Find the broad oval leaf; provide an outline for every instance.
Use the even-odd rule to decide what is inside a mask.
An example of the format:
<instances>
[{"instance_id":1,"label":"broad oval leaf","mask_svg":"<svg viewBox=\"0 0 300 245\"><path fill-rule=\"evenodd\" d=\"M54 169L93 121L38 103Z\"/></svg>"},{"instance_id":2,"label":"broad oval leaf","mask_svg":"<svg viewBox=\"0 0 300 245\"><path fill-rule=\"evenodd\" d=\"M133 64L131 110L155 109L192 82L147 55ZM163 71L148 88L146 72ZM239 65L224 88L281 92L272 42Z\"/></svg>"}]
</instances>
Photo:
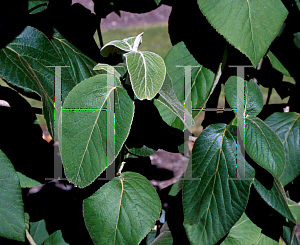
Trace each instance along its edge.
<instances>
[{"instance_id":1,"label":"broad oval leaf","mask_svg":"<svg viewBox=\"0 0 300 245\"><path fill-rule=\"evenodd\" d=\"M49 131L52 137L54 136L54 88L55 68L52 66L70 66L61 68L62 87L61 88L62 102L73 87L85 79L98 73L92 70L96 63L84 55L77 49L63 38L59 33L55 33L51 41L41 32L34 28L27 26L23 32L4 48L0 50L0 77L13 85L33 91L41 96L43 103L43 112L47 125Z\"/></svg>"},{"instance_id":2,"label":"broad oval leaf","mask_svg":"<svg viewBox=\"0 0 300 245\"><path fill-rule=\"evenodd\" d=\"M125 54L126 60L127 65L133 90L137 98L141 100L146 99L150 100L154 98L161 88L165 79L166 73L166 67L163 59L158 55L154 53L146 51L139 51L137 52L133 51Z\"/></svg>"},{"instance_id":3,"label":"broad oval leaf","mask_svg":"<svg viewBox=\"0 0 300 245\"><path fill-rule=\"evenodd\" d=\"M249 155L254 161L272 174L276 178L280 178L283 172L285 165L286 160L285 151L283 146L279 138L271 128L264 122L258 118L245 118L245 149Z\"/></svg>"},{"instance_id":4,"label":"broad oval leaf","mask_svg":"<svg viewBox=\"0 0 300 245\"><path fill-rule=\"evenodd\" d=\"M134 106L133 102L121 84L118 78L114 77L114 84L107 84L107 75L101 74L85 80L79 84L70 92L63 105L62 118L62 129L60 140L60 147L65 173L69 181L80 187L85 187L94 181L98 175L100 175L112 162L119 152L127 137L133 120ZM107 99L114 93L115 98L114 102L115 114L115 127L111 121L109 124L115 131L115 145L106 146L107 136L107 117L108 113L105 106ZM108 150L113 152L113 158L106 157Z\"/></svg>"},{"instance_id":5,"label":"broad oval leaf","mask_svg":"<svg viewBox=\"0 0 300 245\"><path fill-rule=\"evenodd\" d=\"M200 9L215 29L222 35L235 47L247 56L250 60L252 64L256 67L260 60L267 51L268 48L277 35L288 13L288 11L280 0L267 0L263 1L255 0L234 0L230 1L224 0L215 0L211 1L201 0L197 0Z\"/></svg>"},{"instance_id":6,"label":"broad oval leaf","mask_svg":"<svg viewBox=\"0 0 300 245\"><path fill-rule=\"evenodd\" d=\"M284 146L286 153L286 163L283 174L280 178L280 180L284 186L291 182L295 178L300 174L300 150L299 152L300 146L300 114L295 112L282 113L278 112L268 117L265 121L271 128L279 137Z\"/></svg>"},{"instance_id":7,"label":"broad oval leaf","mask_svg":"<svg viewBox=\"0 0 300 245\"><path fill-rule=\"evenodd\" d=\"M19 241L25 241L25 224L24 207L22 198L22 194L19 180L15 170L12 164L3 151L0 150L0 207L0 237L2 237Z\"/></svg>"},{"instance_id":8,"label":"broad oval leaf","mask_svg":"<svg viewBox=\"0 0 300 245\"><path fill-rule=\"evenodd\" d=\"M227 81L225 85L225 91L226 99L231 107L234 109L236 114L243 112L243 115L238 115L241 117L255 116L259 114L263 107L263 95L261 90L257 84L253 80L247 81L239 77L231 76Z\"/></svg>"},{"instance_id":9,"label":"broad oval leaf","mask_svg":"<svg viewBox=\"0 0 300 245\"><path fill-rule=\"evenodd\" d=\"M90 235L95 245L116 245L139 244L140 242L147 234L153 226L158 218L161 210L161 202L156 192L150 182L143 176L137 173L130 172L126 172L110 181L104 185L91 196L85 199L83 205L84 219Z\"/></svg>"},{"instance_id":10,"label":"broad oval leaf","mask_svg":"<svg viewBox=\"0 0 300 245\"><path fill-rule=\"evenodd\" d=\"M254 171L250 170L245 173L246 178L251 178L242 180L236 179L236 127L223 124L214 124L206 128L200 135L195 142L192 152L192 177L197 179L191 180L184 180L183 193L184 226L190 242L198 245L203 244L207 245L214 244L222 238L238 220L242 215L245 210L247 204L250 188L254 175Z\"/></svg>"}]
</instances>

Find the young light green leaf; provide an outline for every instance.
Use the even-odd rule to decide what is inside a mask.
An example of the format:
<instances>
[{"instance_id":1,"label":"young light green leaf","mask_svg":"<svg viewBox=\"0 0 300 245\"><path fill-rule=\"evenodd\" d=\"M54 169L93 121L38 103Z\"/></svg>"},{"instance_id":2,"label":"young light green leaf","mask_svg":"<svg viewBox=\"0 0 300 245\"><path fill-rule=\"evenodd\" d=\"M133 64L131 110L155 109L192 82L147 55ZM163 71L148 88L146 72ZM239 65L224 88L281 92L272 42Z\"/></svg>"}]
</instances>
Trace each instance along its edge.
<instances>
[{"instance_id":1,"label":"young light green leaf","mask_svg":"<svg viewBox=\"0 0 300 245\"><path fill-rule=\"evenodd\" d=\"M126 38L122 40L115 40L108 43L102 47L100 51L102 56L105 57L109 56L111 54L115 54L113 53L119 54L123 54L128 52L133 51L134 44L137 38L139 38L140 43L141 41L141 35L144 33L140 33L137 37L132 37Z\"/></svg>"},{"instance_id":2,"label":"young light green leaf","mask_svg":"<svg viewBox=\"0 0 300 245\"><path fill-rule=\"evenodd\" d=\"M101 74L85 80L79 84L70 92L63 105L62 118L62 129L60 140L60 147L65 173L69 181L80 187L85 187L94 181L98 175L100 175L112 162L119 152L127 137L132 123L134 110L134 105L126 90L121 84L118 78L114 76L114 85L107 84L107 75ZM108 147L106 144L107 136L107 119L106 102L111 93L114 93L115 98L114 102L115 114L115 145L112 158L106 159ZM113 123L110 127L114 128Z\"/></svg>"},{"instance_id":3,"label":"young light green leaf","mask_svg":"<svg viewBox=\"0 0 300 245\"><path fill-rule=\"evenodd\" d=\"M287 76L291 76L287 69L285 68L273 53L269 50L267 54L267 58L268 57L273 68L285 75Z\"/></svg>"},{"instance_id":4,"label":"young light green leaf","mask_svg":"<svg viewBox=\"0 0 300 245\"><path fill-rule=\"evenodd\" d=\"M249 180L234 180L229 178L236 178L236 127L223 124L214 124L206 128L195 141L192 153L192 178L197 178L193 180L184 180L183 193L184 226L188 237L191 244L204 245L212 245L222 238L239 219L245 210L254 173L253 169L249 168L245 173L246 178L252 178Z\"/></svg>"},{"instance_id":5,"label":"young light green leaf","mask_svg":"<svg viewBox=\"0 0 300 245\"><path fill-rule=\"evenodd\" d=\"M229 2L226 0L215 0L211 1L201 0L197 0L200 9L215 29L222 35L235 47L247 56L255 67L257 66L261 58L263 57L270 45L277 35L288 13L288 11L280 0L267 0L263 1L255 0L234 0Z\"/></svg>"},{"instance_id":6,"label":"young light green leaf","mask_svg":"<svg viewBox=\"0 0 300 245\"><path fill-rule=\"evenodd\" d=\"M123 54L132 50L132 48L129 43L124 41L125 40L114 40L116 41L112 41L103 46L100 51L102 56L104 57L108 57L111 54Z\"/></svg>"},{"instance_id":7,"label":"young light green leaf","mask_svg":"<svg viewBox=\"0 0 300 245\"><path fill-rule=\"evenodd\" d=\"M25 223L24 208L21 189L19 179L14 168L12 164L3 151L0 150L0 207L0 237L2 237L19 241L25 241Z\"/></svg>"},{"instance_id":8,"label":"young light green leaf","mask_svg":"<svg viewBox=\"0 0 300 245\"><path fill-rule=\"evenodd\" d=\"M276 178L280 178L283 172L285 165L286 160L284 148L279 138L271 128L264 122L258 118L245 118L245 149L251 158L258 164L264 168L272 174Z\"/></svg>"},{"instance_id":9,"label":"young light green leaf","mask_svg":"<svg viewBox=\"0 0 300 245\"><path fill-rule=\"evenodd\" d=\"M235 114L238 111L243 111L243 115L239 115L242 117L249 117L247 116L253 117L259 114L263 107L263 95L261 90L257 84L252 80L246 81L239 77L231 76L227 81L225 85L225 91L226 99L231 107L231 108L236 109Z\"/></svg>"},{"instance_id":10,"label":"young light green leaf","mask_svg":"<svg viewBox=\"0 0 300 245\"><path fill-rule=\"evenodd\" d=\"M93 70L97 70L104 71L107 73L109 73L118 77L119 79L121 76L121 75L115 68L115 67L105 64L99 63L93 68Z\"/></svg>"},{"instance_id":11,"label":"young light green leaf","mask_svg":"<svg viewBox=\"0 0 300 245\"><path fill-rule=\"evenodd\" d=\"M150 100L154 98L161 88L165 79L166 73L166 69L164 61L160 56L154 53L146 51L142 51L136 52L133 51L125 54L126 60L127 65L133 90L137 98L141 100L146 99Z\"/></svg>"},{"instance_id":12,"label":"young light green leaf","mask_svg":"<svg viewBox=\"0 0 300 245\"><path fill-rule=\"evenodd\" d=\"M133 45L132 51L133 51L137 52L138 50L139 45L142 43L142 36L144 32L143 32L139 34L136 38Z\"/></svg>"},{"instance_id":13,"label":"young light green leaf","mask_svg":"<svg viewBox=\"0 0 300 245\"><path fill-rule=\"evenodd\" d=\"M221 244L222 245L246 245L253 244L257 241L261 234L261 229L254 224L247 216L244 212L242 216L230 230L229 234Z\"/></svg>"},{"instance_id":14,"label":"young light green leaf","mask_svg":"<svg viewBox=\"0 0 300 245\"><path fill-rule=\"evenodd\" d=\"M150 182L143 176L137 173L131 172L126 172L110 181L104 185L91 196L85 199L83 205L84 219L91 238L96 245L116 245L139 244L153 226L158 218L161 210L161 202L156 192Z\"/></svg>"},{"instance_id":15,"label":"young light green leaf","mask_svg":"<svg viewBox=\"0 0 300 245\"><path fill-rule=\"evenodd\" d=\"M286 163L283 174L280 178L281 181L284 186L291 182L295 178L300 174L300 150L299 152L300 146L300 114L295 112L281 113L277 112L268 117L265 122L279 137L284 146L286 154Z\"/></svg>"}]
</instances>

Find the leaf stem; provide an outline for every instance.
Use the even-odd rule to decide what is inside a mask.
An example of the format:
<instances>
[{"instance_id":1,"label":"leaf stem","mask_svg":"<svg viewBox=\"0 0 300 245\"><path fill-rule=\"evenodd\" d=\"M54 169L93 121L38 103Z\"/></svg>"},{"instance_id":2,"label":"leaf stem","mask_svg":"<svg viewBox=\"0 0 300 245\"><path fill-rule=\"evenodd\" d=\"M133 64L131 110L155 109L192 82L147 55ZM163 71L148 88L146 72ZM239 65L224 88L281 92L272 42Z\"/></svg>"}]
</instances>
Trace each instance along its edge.
<instances>
[{"instance_id":1,"label":"leaf stem","mask_svg":"<svg viewBox=\"0 0 300 245\"><path fill-rule=\"evenodd\" d=\"M31 245L36 245L36 244L30 234L26 228L25 233L26 231L26 236Z\"/></svg>"}]
</instances>

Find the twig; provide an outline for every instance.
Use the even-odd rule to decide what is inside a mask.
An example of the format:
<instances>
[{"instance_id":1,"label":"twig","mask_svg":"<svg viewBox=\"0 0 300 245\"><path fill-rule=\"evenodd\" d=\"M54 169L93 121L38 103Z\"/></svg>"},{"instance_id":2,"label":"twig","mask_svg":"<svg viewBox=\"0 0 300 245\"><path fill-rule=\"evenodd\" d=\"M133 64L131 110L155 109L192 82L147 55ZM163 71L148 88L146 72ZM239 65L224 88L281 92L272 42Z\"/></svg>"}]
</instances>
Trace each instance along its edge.
<instances>
[{"instance_id":1,"label":"twig","mask_svg":"<svg viewBox=\"0 0 300 245\"><path fill-rule=\"evenodd\" d=\"M121 162L120 166L118 167L118 171L116 175L116 176L120 176L121 174L121 172L126 162L122 161L124 162Z\"/></svg>"},{"instance_id":2,"label":"twig","mask_svg":"<svg viewBox=\"0 0 300 245\"><path fill-rule=\"evenodd\" d=\"M26 231L26 236L31 245L36 245L36 244L30 234L26 228L25 233Z\"/></svg>"}]
</instances>

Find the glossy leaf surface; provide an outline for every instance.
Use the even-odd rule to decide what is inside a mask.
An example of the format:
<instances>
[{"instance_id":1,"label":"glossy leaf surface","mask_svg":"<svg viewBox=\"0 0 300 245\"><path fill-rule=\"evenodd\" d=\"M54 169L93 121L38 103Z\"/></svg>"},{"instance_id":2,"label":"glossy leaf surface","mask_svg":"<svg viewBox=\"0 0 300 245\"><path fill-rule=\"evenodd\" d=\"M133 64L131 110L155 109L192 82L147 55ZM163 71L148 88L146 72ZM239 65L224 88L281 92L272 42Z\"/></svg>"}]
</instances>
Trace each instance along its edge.
<instances>
[{"instance_id":1,"label":"glossy leaf surface","mask_svg":"<svg viewBox=\"0 0 300 245\"><path fill-rule=\"evenodd\" d=\"M192 153L192 177L197 179L184 181L183 191L184 226L191 244L206 244L204 245L214 244L226 234L242 215L245 209L247 202L254 172L252 168L246 168L245 176L251 180L238 180L229 178L236 178L236 127L223 124L214 124L206 128L195 141Z\"/></svg>"}]
</instances>

